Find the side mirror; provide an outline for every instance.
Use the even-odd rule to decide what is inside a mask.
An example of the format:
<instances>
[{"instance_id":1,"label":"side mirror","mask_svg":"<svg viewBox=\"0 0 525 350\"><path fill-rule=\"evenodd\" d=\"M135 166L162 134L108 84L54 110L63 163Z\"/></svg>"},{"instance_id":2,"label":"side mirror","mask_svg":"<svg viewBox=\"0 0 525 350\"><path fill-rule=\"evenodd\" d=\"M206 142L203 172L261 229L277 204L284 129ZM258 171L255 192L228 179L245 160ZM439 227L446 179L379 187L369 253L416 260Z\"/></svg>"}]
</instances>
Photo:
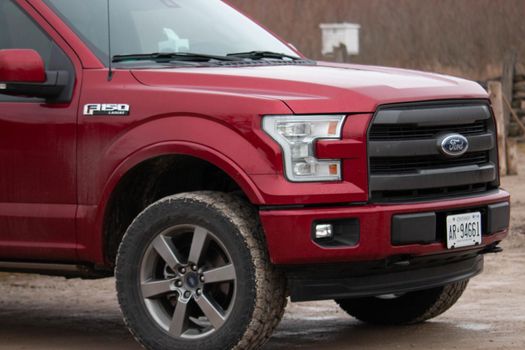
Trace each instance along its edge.
<instances>
[{"instance_id":1,"label":"side mirror","mask_svg":"<svg viewBox=\"0 0 525 350\"><path fill-rule=\"evenodd\" d=\"M0 50L0 93L9 95L35 97L50 99L59 97L68 84L68 73L64 71L45 71L45 67L43 59L36 51L28 49L7 49L5 50Z\"/></svg>"},{"instance_id":2,"label":"side mirror","mask_svg":"<svg viewBox=\"0 0 525 350\"><path fill-rule=\"evenodd\" d=\"M13 50L0 50L0 82L8 83L19 83L23 82L30 83L44 83L46 79L46 75L45 71L44 62L40 55L35 50L19 49Z\"/></svg>"}]
</instances>

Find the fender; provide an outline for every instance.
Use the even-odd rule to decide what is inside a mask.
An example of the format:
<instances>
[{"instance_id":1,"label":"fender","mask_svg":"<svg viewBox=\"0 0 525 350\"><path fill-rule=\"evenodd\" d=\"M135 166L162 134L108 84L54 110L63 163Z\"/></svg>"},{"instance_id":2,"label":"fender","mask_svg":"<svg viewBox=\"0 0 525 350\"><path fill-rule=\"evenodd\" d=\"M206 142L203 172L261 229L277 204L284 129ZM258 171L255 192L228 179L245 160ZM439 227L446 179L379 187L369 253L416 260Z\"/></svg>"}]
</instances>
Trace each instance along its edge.
<instances>
[{"instance_id":1,"label":"fender","mask_svg":"<svg viewBox=\"0 0 525 350\"><path fill-rule=\"evenodd\" d=\"M108 85L106 81L108 72L101 70L86 70L86 87L81 98L81 106L92 103L125 103L131 106L131 113L125 117L105 116L79 116L78 133L78 201L79 205L77 217L79 260L103 262L101 246L103 215L110 195L120 179L127 171L145 160L168 154L183 154L202 159L220 168L234 180L254 204L265 204L264 196L250 178L258 174L275 175L280 171L281 161L278 146L269 143L260 130L260 115L290 113L290 109L281 101L267 98L223 93L212 93L207 90L162 88L153 89L137 82L130 72L119 71ZM126 85L127 89L115 89L116 86ZM233 105L236 111L232 115Z\"/></svg>"},{"instance_id":2,"label":"fender","mask_svg":"<svg viewBox=\"0 0 525 350\"><path fill-rule=\"evenodd\" d=\"M209 147L195 143L180 141L171 141L169 142L161 142L143 147L127 157L120 163L109 177L104 188L99 204L95 206L79 206L77 217L79 230L78 235L78 253L80 260L95 261L100 264L104 264L103 247L103 231L104 219L108 203L113 192L122 178L133 168L143 162L153 158L165 155L183 155L192 156L206 161L222 170L236 182L253 204L264 204L264 198L254 183L238 164L218 151Z\"/></svg>"},{"instance_id":3,"label":"fender","mask_svg":"<svg viewBox=\"0 0 525 350\"><path fill-rule=\"evenodd\" d=\"M222 169L228 164L236 164L238 171L251 175L260 174L273 175L277 173L276 165L280 159L276 157L272 146L266 144L255 134L248 135L242 134L238 131L242 126L237 125L235 130L219 122L199 116L167 116L142 120L130 129L115 130L114 135L104 135L96 140L92 135L102 128L115 128L110 118L86 124L82 131L81 140L80 153L82 157L79 161L79 171L83 178L90 179L90 181L79 181L79 204L99 205L101 199L109 180L119 168L135 159L140 162L144 160L139 157L140 152L156 145L167 143L200 146L210 152L223 155L225 160L220 164L214 164L233 177L238 177L233 170ZM244 119L236 123L256 123L256 121ZM150 158L157 155L150 153ZM218 155L216 162L220 162ZM95 132L90 131L96 128ZM175 154L179 153L174 149Z\"/></svg>"}]
</instances>

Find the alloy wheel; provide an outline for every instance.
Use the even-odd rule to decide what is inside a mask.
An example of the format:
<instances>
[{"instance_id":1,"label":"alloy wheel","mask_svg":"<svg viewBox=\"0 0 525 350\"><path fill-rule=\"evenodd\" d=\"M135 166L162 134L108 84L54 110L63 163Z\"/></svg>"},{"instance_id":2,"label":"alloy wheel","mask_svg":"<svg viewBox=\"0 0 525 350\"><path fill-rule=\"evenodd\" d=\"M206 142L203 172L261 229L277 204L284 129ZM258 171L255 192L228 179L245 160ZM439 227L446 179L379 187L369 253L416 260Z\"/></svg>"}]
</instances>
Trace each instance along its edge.
<instances>
[{"instance_id":1,"label":"alloy wheel","mask_svg":"<svg viewBox=\"0 0 525 350\"><path fill-rule=\"evenodd\" d=\"M202 227L193 225L177 225L169 228L158 234L151 242L142 259L140 267L140 289L144 303L149 314L159 327L174 338L193 339L205 337L221 328L227 320L236 299L237 278L232 260L223 243L211 232Z\"/></svg>"}]
</instances>

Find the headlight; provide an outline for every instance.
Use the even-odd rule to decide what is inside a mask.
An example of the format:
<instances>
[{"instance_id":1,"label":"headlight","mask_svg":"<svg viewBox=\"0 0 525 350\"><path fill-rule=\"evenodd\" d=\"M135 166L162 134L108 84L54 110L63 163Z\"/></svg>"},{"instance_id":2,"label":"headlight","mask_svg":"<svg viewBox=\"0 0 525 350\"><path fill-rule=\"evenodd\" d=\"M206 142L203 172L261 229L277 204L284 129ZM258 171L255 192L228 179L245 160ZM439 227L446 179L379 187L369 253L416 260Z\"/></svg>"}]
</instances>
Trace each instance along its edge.
<instances>
[{"instance_id":1,"label":"headlight","mask_svg":"<svg viewBox=\"0 0 525 350\"><path fill-rule=\"evenodd\" d=\"M291 181L298 182L329 181L336 181L341 180L341 160L320 160L315 158L314 149L314 143L316 139L340 139L342 127L345 117L344 115L295 116L289 116L267 116L263 118L263 128L282 148L284 155L284 165L287 178Z\"/></svg>"}]
</instances>

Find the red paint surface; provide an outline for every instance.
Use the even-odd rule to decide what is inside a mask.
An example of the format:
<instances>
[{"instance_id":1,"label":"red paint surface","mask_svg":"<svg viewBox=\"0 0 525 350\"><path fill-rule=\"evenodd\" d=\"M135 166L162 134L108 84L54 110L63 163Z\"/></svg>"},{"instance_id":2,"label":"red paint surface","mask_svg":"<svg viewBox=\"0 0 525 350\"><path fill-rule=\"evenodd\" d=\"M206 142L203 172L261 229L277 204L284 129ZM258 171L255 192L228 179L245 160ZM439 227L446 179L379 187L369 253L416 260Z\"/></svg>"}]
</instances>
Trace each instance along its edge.
<instances>
[{"instance_id":1,"label":"red paint surface","mask_svg":"<svg viewBox=\"0 0 525 350\"><path fill-rule=\"evenodd\" d=\"M28 49L7 49L5 50L0 50L0 82L27 82L40 83L45 82L46 78L44 63L40 55L36 51Z\"/></svg>"},{"instance_id":2,"label":"red paint surface","mask_svg":"<svg viewBox=\"0 0 525 350\"><path fill-rule=\"evenodd\" d=\"M374 111L382 103L473 98L487 99L487 95L479 85L464 80L396 69L322 63L317 66L290 66L223 68L181 68L161 70L116 70L112 80L108 81L108 71L82 41L39 0L16 0L20 5L57 43L71 59L77 69L72 103L61 105L38 103L0 103L0 258L104 263L103 240L103 220L109 198L122 177L135 166L148 159L167 154L186 154L203 159L222 169L238 184L254 205L324 205L324 209L264 211L261 216L273 261L277 263L339 261L380 258L386 254L441 252L442 246L411 246L399 248L388 247L390 218L394 212L412 212L482 204L507 199L507 194L444 202L395 206L351 206L325 209L336 203L366 202L368 198L366 143L366 131ZM263 115L284 115L293 113L304 114L328 113L347 114L342 141L318 141L316 148L322 158L343 158L343 180L335 183L291 183L284 178L281 149L260 127ZM345 250L327 250L310 242L310 223L315 218L350 217L362 219L363 235L359 247ZM131 105L131 114L125 117L87 117L82 114L82 106L92 103L123 103Z\"/></svg>"},{"instance_id":3,"label":"red paint surface","mask_svg":"<svg viewBox=\"0 0 525 350\"><path fill-rule=\"evenodd\" d=\"M20 6L39 24L71 60L75 68L74 91L72 101L67 104L58 104L7 102L0 102L0 259L32 260L43 260L56 262L77 260L76 214L78 209L77 190L77 132L78 102L83 71L78 57L61 35L25 1L17 1Z\"/></svg>"},{"instance_id":4,"label":"red paint surface","mask_svg":"<svg viewBox=\"0 0 525 350\"><path fill-rule=\"evenodd\" d=\"M420 244L401 246L392 246L390 235L392 216L397 214L439 211L461 208L472 208L481 206L491 203L497 203L509 200L509 194L500 190L497 194L488 195L483 197L413 204L348 206L343 207L298 209L290 210L260 211L260 215L265 231L272 262L279 264L323 263L334 262L361 261L379 260L395 255L420 255L444 253L448 251L445 243L437 243L425 245ZM311 238L312 223L319 220L332 220L346 218L357 218L360 223L360 242L356 247L335 248L327 248L317 245ZM507 234L507 230L493 235L483 237L483 246L502 240Z\"/></svg>"}]
</instances>

